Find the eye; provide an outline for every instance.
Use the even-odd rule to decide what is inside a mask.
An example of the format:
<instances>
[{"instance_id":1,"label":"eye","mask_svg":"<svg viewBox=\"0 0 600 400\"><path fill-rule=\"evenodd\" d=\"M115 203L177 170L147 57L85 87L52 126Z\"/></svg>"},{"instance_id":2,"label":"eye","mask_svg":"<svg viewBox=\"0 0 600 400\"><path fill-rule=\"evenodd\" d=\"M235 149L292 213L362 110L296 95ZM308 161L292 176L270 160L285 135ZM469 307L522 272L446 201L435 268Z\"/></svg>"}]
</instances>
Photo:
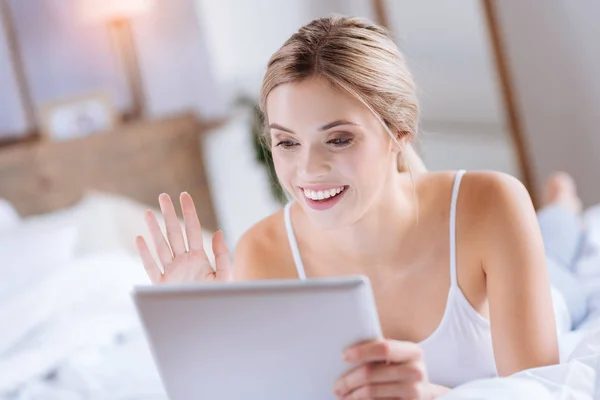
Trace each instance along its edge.
<instances>
[{"instance_id":1,"label":"eye","mask_svg":"<svg viewBox=\"0 0 600 400\"><path fill-rule=\"evenodd\" d=\"M335 146L339 147L343 147L348 145L352 143L352 139L350 138L335 138L330 140L326 143L332 144Z\"/></svg>"},{"instance_id":2,"label":"eye","mask_svg":"<svg viewBox=\"0 0 600 400\"><path fill-rule=\"evenodd\" d=\"M276 147L280 146L284 148L290 148L294 147L298 145L299 144L290 140L284 140L286 141L281 141L278 143L277 143Z\"/></svg>"}]
</instances>

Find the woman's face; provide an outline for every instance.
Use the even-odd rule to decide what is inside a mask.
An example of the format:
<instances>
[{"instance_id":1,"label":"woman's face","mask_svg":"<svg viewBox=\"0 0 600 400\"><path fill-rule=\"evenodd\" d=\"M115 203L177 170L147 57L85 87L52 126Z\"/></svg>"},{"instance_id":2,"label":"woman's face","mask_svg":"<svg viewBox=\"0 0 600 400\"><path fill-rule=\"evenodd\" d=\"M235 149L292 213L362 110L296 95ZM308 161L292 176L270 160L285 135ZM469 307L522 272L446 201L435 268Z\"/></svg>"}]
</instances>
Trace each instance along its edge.
<instances>
[{"instance_id":1,"label":"woman's face","mask_svg":"<svg viewBox=\"0 0 600 400\"><path fill-rule=\"evenodd\" d=\"M397 147L375 116L358 100L333 86L324 78L313 78L294 84L280 85L270 93L267 100L267 111L274 164L279 181L301 206L314 224L324 229L334 229L349 225L361 218L380 198L392 171L396 171Z\"/></svg>"}]
</instances>

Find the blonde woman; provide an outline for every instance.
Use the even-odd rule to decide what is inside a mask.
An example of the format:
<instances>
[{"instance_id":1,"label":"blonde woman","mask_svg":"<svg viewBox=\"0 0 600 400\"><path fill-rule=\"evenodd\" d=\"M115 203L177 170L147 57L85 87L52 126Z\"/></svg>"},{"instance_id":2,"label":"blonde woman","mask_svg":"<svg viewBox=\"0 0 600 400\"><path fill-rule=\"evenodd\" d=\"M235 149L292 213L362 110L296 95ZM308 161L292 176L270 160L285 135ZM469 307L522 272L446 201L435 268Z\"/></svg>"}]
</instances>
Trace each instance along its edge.
<instances>
[{"instance_id":1,"label":"blonde woman","mask_svg":"<svg viewBox=\"0 0 600 400\"><path fill-rule=\"evenodd\" d=\"M136 242L150 278L155 282L270 279L297 279L362 274L370 278L386 340L358 344L344 352L345 360L362 365L332 383L332 391L343 399L432 399L446 392L450 388L478 378L509 375L524 369L558 363L558 346L544 248L535 212L526 189L513 177L493 172L426 172L410 145L418 130L419 109L413 80L401 54L387 31L363 19L337 16L315 20L290 37L269 61L261 94L261 107L265 117L264 140L272 154L278 179L292 199L283 209L250 228L236 246L233 269L221 232L212 238L217 270L212 269L203 249L199 222L191 197L183 193L180 199L188 241L186 246L169 196L159 198L168 233L165 239L153 214L146 214L164 273L159 270L141 236Z\"/></svg>"}]
</instances>

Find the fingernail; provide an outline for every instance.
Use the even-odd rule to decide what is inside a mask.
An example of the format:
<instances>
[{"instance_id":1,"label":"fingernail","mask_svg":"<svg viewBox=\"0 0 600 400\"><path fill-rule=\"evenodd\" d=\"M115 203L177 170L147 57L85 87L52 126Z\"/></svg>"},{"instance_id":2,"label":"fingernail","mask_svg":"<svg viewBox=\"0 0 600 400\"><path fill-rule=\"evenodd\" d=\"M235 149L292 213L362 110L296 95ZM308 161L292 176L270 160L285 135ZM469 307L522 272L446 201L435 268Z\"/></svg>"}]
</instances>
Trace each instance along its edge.
<instances>
[{"instance_id":1,"label":"fingernail","mask_svg":"<svg viewBox=\"0 0 600 400\"><path fill-rule=\"evenodd\" d=\"M342 394L341 387L340 389L339 384L336 384L333 389L333 393L338 397L340 397Z\"/></svg>"}]
</instances>

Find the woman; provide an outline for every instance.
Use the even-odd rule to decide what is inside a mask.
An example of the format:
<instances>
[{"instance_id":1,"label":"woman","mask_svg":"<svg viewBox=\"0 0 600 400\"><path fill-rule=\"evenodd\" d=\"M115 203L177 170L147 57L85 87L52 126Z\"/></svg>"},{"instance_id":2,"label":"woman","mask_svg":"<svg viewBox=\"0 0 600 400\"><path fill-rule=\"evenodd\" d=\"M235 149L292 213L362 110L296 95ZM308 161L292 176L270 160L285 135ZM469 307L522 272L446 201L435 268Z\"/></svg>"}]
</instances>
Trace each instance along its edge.
<instances>
[{"instance_id":1,"label":"woman","mask_svg":"<svg viewBox=\"0 0 600 400\"><path fill-rule=\"evenodd\" d=\"M191 197L183 193L180 199L186 227L188 253L170 198L162 194L159 199L167 230L167 242L151 212L146 217L165 274L160 272L141 236L137 239L138 249L153 282L306 278L361 274L370 278L386 340L358 344L344 352L345 359L362 365L339 379L333 389L339 398L356 399L410 398L430 400L446 392L449 388L479 378L510 375L520 370L558 363L557 339L542 237L528 192L516 179L495 172L424 172L409 145L417 133L419 110L413 80L396 45L385 30L360 18L333 17L316 20L301 28L270 59L261 94L261 107L266 121L265 138L273 157L278 180L293 199L285 208L252 227L237 244L233 270L221 232L212 238L217 270L212 269L202 247L201 230Z\"/></svg>"}]
</instances>

